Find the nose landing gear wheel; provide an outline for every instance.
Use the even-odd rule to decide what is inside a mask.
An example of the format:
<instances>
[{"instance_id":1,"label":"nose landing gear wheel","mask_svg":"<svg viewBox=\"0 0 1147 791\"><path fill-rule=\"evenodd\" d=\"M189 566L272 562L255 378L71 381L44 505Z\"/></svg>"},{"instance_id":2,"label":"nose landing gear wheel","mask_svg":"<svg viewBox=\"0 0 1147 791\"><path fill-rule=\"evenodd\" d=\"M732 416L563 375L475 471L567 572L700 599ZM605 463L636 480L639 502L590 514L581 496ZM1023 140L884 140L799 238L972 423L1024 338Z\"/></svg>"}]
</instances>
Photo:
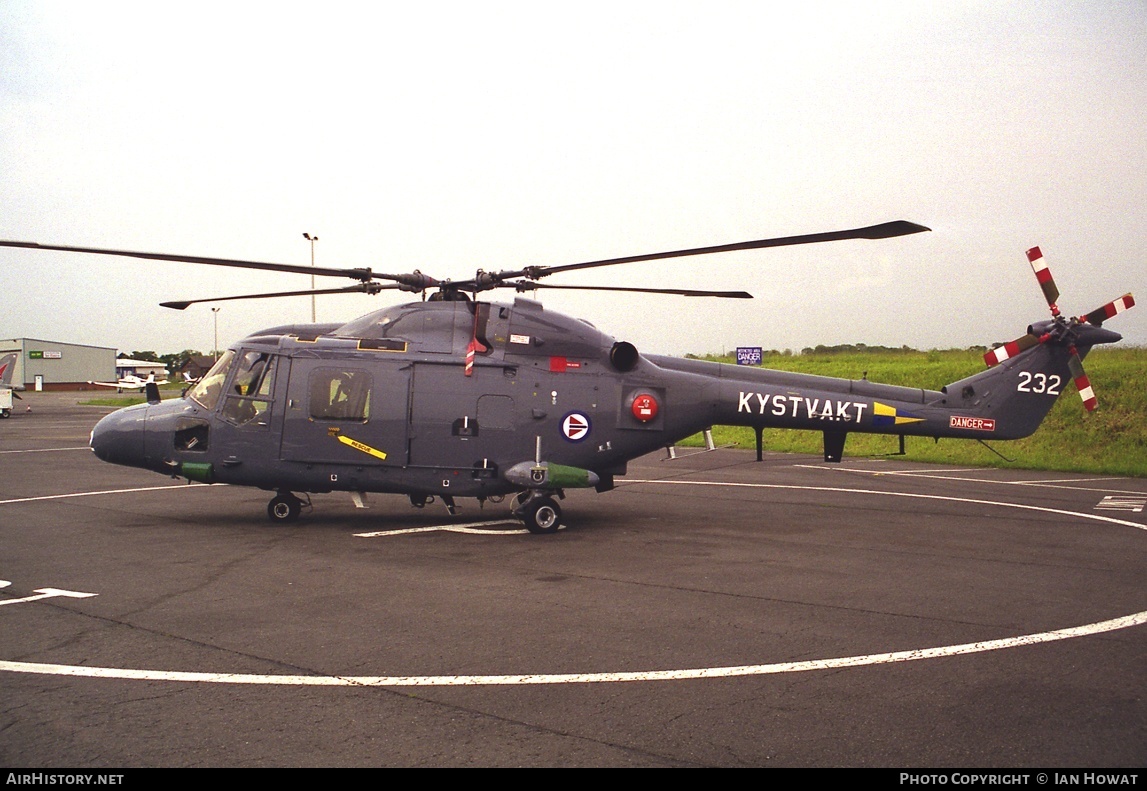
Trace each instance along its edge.
<instances>
[{"instance_id":1,"label":"nose landing gear wheel","mask_svg":"<svg viewBox=\"0 0 1147 791\"><path fill-rule=\"evenodd\" d=\"M519 514L524 521L526 527L531 533L540 534L548 534L556 532L560 528L561 510L556 501L549 497L541 497L530 501L522 508Z\"/></svg>"},{"instance_id":2,"label":"nose landing gear wheel","mask_svg":"<svg viewBox=\"0 0 1147 791\"><path fill-rule=\"evenodd\" d=\"M289 493L278 495L271 500L268 506L268 515L272 522L281 524L294 521L299 517L303 501Z\"/></svg>"}]
</instances>

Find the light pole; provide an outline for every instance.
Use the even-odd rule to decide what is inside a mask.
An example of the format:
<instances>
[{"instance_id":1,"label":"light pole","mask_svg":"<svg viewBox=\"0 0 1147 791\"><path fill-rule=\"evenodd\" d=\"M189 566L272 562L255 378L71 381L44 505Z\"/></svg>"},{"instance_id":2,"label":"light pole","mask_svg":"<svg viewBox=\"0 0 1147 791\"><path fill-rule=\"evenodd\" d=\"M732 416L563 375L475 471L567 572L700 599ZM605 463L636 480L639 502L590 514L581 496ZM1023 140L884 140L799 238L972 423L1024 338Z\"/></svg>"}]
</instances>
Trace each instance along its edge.
<instances>
[{"instance_id":1,"label":"light pole","mask_svg":"<svg viewBox=\"0 0 1147 791\"><path fill-rule=\"evenodd\" d=\"M303 237L310 242L311 252L311 266L315 267L315 250L314 246L319 237L310 235L308 232L304 232ZM315 300L315 296L312 292L311 296L312 308L312 323L317 323ZM315 277L312 272L311 279L311 290L314 291L315 287Z\"/></svg>"},{"instance_id":2,"label":"light pole","mask_svg":"<svg viewBox=\"0 0 1147 791\"><path fill-rule=\"evenodd\" d=\"M222 308L214 306L211 310L213 314L214 322L214 338L213 355L216 362L218 361L218 314Z\"/></svg>"}]
</instances>

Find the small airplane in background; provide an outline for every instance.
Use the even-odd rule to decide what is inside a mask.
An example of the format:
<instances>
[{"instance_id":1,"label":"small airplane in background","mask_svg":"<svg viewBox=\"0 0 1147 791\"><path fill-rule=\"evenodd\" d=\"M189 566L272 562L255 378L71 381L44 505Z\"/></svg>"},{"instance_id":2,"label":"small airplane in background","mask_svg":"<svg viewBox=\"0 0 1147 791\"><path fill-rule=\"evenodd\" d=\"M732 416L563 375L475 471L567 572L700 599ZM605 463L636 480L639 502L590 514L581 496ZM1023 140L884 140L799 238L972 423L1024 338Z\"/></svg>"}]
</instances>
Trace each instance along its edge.
<instances>
[{"instance_id":1,"label":"small airplane in background","mask_svg":"<svg viewBox=\"0 0 1147 791\"><path fill-rule=\"evenodd\" d=\"M121 378L116 382L100 382L88 380L87 384L103 387L116 388L118 393L127 390L143 390L149 384L161 385L169 383L167 379L156 381L154 374L149 374L147 378L142 378L132 374L128 374Z\"/></svg>"}]
</instances>

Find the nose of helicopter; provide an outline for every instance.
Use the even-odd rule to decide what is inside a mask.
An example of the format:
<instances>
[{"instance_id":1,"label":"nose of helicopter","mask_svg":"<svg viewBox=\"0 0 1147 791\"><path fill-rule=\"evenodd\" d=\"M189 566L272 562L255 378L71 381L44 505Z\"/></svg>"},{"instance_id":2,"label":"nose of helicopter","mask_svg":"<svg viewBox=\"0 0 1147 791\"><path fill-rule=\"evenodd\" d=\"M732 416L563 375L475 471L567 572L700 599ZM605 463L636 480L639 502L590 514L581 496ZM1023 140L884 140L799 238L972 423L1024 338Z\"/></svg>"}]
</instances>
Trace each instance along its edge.
<instances>
[{"instance_id":1,"label":"nose of helicopter","mask_svg":"<svg viewBox=\"0 0 1147 791\"><path fill-rule=\"evenodd\" d=\"M145 460L144 443L147 413L147 405L140 405L118 410L102 418L91 431L90 447L98 458L107 462L130 466L144 466Z\"/></svg>"}]
</instances>

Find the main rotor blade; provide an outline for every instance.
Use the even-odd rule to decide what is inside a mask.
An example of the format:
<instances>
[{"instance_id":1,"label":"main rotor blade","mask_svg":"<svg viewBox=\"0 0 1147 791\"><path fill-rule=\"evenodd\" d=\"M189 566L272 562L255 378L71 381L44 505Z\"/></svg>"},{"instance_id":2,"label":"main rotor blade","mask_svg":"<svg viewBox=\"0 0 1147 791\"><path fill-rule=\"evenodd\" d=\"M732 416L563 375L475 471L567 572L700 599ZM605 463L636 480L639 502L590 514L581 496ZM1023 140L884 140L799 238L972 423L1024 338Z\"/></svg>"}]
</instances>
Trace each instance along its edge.
<instances>
[{"instance_id":1,"label":"main rotor blade","mask_svg":"<svg viewBox=\"0 0 1147 791\"><path fill-rule=\"evenodd\" d=\"M0 247L22 248L139 258L152 260L213 265L302 274L309 274L327 276L349 277L365 282L377 277L394 280L396 276L376 275L368 268L342 269L218 258L82 247L42 244L30 242L0 240Z\"/></svg>"},{"instance_id":2,"label":"main rotor blade","mask_svg":"<svg viewBox=\"0 0 1147 791\"><path fill-rule=\"evenodd\" d=\"M663 294L691 297L704 297L752 299L752 295L743 291L714 291L675 289L666 289L631 287L586 286L543 284L527 281L516 281L505 284L515 287L519 292L541 288L550 289L606 291Z\"/></svg>"},{"instance_id":3,"label":"main rotor blade","mask_svg":"<svg viewBox=\"0 0 1147 791\"><path fill-rule=\"evenodd\" d=\"M932 229L904 220L899 220L861 228L812 234L773 238L722 245L640 255L548 267L530 267L519 271L498 273L501 278L519 277L525 275L534 278L566 271L635 262L745 250L853 239L882 239L924 232Z\"/></svg>"},{"instance_id":4,"label":"main rotor blade","mask_svg":"<svg viewBox=\"0 0 1147 791\"><path fill-rule=\"evenodd\" d=\"M374 294L385 289L398 289L402 287L398 284L390 284L386 285L371 282L342 288L315 290L305 290L232 296L182 301L175 301L159 303L163 307L179 310L183 310L193 304L209 302L299 296L327 294L361 293Z\"/></svg>"}]
</instances>

